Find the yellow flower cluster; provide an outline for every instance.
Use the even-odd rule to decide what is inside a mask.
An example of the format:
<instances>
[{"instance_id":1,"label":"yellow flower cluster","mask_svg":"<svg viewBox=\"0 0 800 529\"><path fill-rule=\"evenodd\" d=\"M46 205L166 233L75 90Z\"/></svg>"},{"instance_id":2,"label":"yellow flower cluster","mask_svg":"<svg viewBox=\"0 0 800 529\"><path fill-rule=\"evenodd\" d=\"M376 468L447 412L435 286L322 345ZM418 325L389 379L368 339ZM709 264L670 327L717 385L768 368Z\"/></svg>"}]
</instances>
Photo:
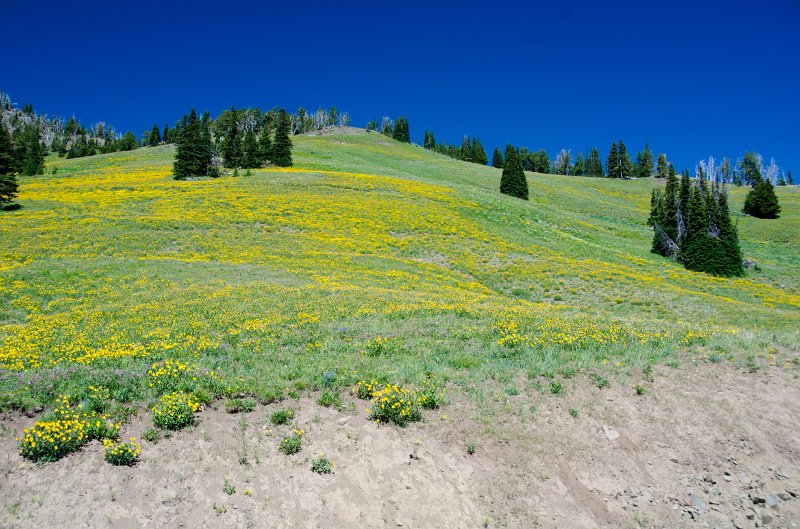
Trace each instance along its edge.
<instances>
[{"instance_id":1,"label":"yellow flower cluster","mask_svg":"<svg viewBox=\"0 0 800 529\"><path fill-rule=\"evenodd\" d=\"M161 428L169 430L177 430L189 425L194 421L194 413L201 409L199 401L189 394L181 392L173 392L162 396L159 400L152 408L151 413L152 419L155 425Z\"/></svg>"},{"instance_id":2,"label":"yellow flower cluster","mask_svg":"<svg viewBox=\"0 0 800 529\"><path fill-rule=\"evenodd\" d=\"M51 414L51 420L37 421L33 427L23 429L23 438L19 439L21 455L31 460L40 462L57 460L82 446L90 440L117 437L121 424L110 422L107 415L98 416L95 412L88 412L79 407L72 407L67 396L60 396L56 398L56 405Z\"/></svg>"},{"instance_id":3,"label":"yellow flower cluster","mask_svg":"<svg viewBox=\"0 0 800 529\"><path fill-rule=\"evenodd\" d=\"M376 390L380 389L380 384L374 378L370 382L362 381L358 381L355 386L351 389L351 393L355 394L358 398L364 400L368 400L372 399Z\"/></svg>"},{"instance_id":4,"label":"yellow flower cluster","mask_svg":"<svg viewBox=\"0 0 800 529\"><path fill-rule=\"evenodd\" d=\"M127 442L108 439L103 439L104 453L104 457L106 461L116 466L131 466L135 464L138 459L141 452L141 445L132 437Z\"/></svg>"},{"instance_id":5,"label":"yellow flower cluster","mask_svg":"<svg viewBox=\"0 0 800 529\"><path fill-rule=\"evenodd\" d=\"M392 423L402 426L410 422L418 421L422 419L418 395L413 390L390 384L386 385L374 391L368 416L377 423Z\"/></svg>"}]
</instances>

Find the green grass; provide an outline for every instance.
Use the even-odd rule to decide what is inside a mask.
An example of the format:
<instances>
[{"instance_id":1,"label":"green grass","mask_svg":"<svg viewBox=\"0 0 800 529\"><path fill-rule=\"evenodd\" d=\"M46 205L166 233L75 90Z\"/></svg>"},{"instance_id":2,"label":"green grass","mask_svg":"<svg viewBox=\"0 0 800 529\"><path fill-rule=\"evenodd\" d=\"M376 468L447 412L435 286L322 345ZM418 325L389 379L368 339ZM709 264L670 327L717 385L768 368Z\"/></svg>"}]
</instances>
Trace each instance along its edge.
<instances>
[{"instance_id":1,"label":"green grass","mask_svg":"<svg viewBox=\"0 0 800 529\"><path fill-rule=\"evenodd\" d=\"M519 374L569 377L588 369L641 370L656 362L676 363L685 355L766 359L782 366L782 352L797 349L800 320L800 188L777 188L783 216L774 221L736 217L745 256L760 266L742 279L719 279L690 272L649 252L652 231L645 225L653 179L627 181L529 174L529 203L498 194L500 170L456 161L373 133L293 137L295 168L253 170L252 175L176 183L169 176L173 147L160 147L73 160L48 157L48 170L58 166L57 174L21 178L19 210L0 213L0 408L36 409L60 393L83 399L89 386L107 388L114 402L151 402L159 393L149 385L147 370L156 361L179 358L202 383L201 392L233 398L249 395L266 402L326 387L333 391L362 379L421 386L431 373L442 381L469 386L491 379L508 388ZM739 211L747 189L731 189L731 208Z\"/></svg>"}]
</instances>

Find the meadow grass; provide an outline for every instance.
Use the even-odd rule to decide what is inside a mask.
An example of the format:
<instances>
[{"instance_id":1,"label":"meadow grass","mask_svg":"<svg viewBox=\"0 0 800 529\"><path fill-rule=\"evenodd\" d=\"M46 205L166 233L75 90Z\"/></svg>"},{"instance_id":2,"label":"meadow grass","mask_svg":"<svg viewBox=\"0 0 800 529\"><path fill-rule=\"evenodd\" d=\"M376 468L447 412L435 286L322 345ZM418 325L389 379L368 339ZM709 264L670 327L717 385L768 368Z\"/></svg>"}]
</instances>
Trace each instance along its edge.
<instances>
[{"instance_id":1,"label":"meadow grass","mask_svg":"<svg viewBox=\"0 0 800 529\"><path fill-rule=\"evenodd\" d=\"M777 221L736 217L745 256L760 265L744 278L722 279L692 272L649 252L652 231L645 225L653 179L629 181L529 174L530 203L498 194L500 170L460 162L370 132L293 137L295 167L252 170L253 175L179 182L171 179L172 145L72 160L49 157L46 166L58 173L21 178L19 210L0 213L0 408L36 409L51 404L58 394L87 399L89 386L107 388L111 401L143 402L163 394L148 372L156 362L180 360L184 385L172 389L191 390L199 379L205 391L230 397L250 395L267 402L288 394L375 379L382 383L422 385L433 373L439 380L471 386L492 378L502 384L519 375L558 377L602 366L612 369L640 368L693 351L734 362L756 354L780 366L782 348L797 349L800 321L800 188L777 188L784 214ZM747 189L731 189L731 207L739 211Z\"/></svg>"}]
</instances>

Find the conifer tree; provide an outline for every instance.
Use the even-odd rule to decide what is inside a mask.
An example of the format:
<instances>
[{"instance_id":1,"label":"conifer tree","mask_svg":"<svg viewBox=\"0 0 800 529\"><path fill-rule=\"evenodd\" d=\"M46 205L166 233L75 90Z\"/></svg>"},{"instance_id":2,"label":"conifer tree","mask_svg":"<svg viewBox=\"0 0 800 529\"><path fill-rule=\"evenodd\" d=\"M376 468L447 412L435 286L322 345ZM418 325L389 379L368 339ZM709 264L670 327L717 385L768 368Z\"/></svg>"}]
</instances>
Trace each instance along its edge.
<instances>
[{"instance_id":1,"label":"conifer tree","mask_svg":"<svg viewBox=\"0 0 800 529\"><path fill-rule=\"evenodd\" d=\"M666 156L663 152L658 157L657 161L656 178L667 178L668 174L668 164Z\"/></svg>"},{"instance_id":2,"label":"conifer tree","mask_svg":"<svg viewBox=\"0 0 800 529\"><path fill-rule=\"evenodd\" d=\"M154 124L148 139L148 145L155 146L161 143L161 137L159 128L157 124Z\"/></svg>"},{"instance_id":3,"label":"conifer tree","mask_svg":"<svg viewBox=\"0 0 800 529\"><path fill-rule=\"evenodd\" d=\"M251 129L246 132L242 145L242 168L256 168L261 166L261 153L254 129Z\"/></svg>"},{"instance_id":4,"label":"conifer tree","mask_svg":"<svg viewBox=\"0 0 800 529\"><path fill-rule=\"evenodd\" d=\"M290 137L289 139L290 125L289 118L284 109L281 109L278 116L274 141L272 147L272 157L271 161L276 165L282 167L287 167L292 166L291 152L292 144Z\"/></svg>"},{"instance_id":5,"label":"conifer tree","mask_svg":"<svg viewBox=\"0 0 800 529\"><path fill-rule=\"evenodd\" d=\"M774 219L778 218L781 210L773 185L768 178L759 178L748 193L744 203L743 212L754 217L765 219Z\"/></svg>"},{"instance_id":6,"label":"conifer tree","mask_svg":"<svg viewBox=\"0 0 800 529\"><path fill-rule=\"evenodd\" d=\"M221 151L223 158L224 165L231 168L240 167L242 163L242 147L240 135L236 121L234 120L232 124L227 128L226 134L222 141Z\"/></svg>"},{"instance_id":7,"label":"conifer tree","mask_svg":"<svg viewBox=\"0 0 800 529\"><path fill-rule=\"evenodd\" d=\"M582 176L586 174L586 163L584 157L582 153L578 152L576 156L575 162L573 166L572 173L577 176Z\"/></svg>"},{"instance_id":8,"label":"conifer tree","mask_svg":"<svg viewBox=\"0 0 800 529\"><path fill-rule=\"evenodd\" d=\"M501 182L500 189L501 193L526 200L528 200L528 188L527 181L518 153L511 145L507 145L504 166L501 178Z\"/></svg>"},{"instance_id":9,"label":"conifer tree","mask_svg":"<svg viewBox=\"0 0 800 529\"><path fill-rule=\"evenodd\" d=\"M200 139L199 141L200 147L199 151L200 155L198 162L198 174L214 176L219 176L219 172L212 166L214 149L212 144L211 125L211 120L209 112L205 111L200 122Z\"/></svg>"},{"instance_id":10,"label":"conifer tree","mask_svg":"<svg viewBox=\"0 0 800 529\"><path fill-rule=\"evenodd\" d=\"M29 124L24 127L18 144L16 158L18 167L15 169L20 173L24 175L35 175L44 173L44 159L45 151L39 139L40 134L38 127Z\"/></svg>"},{"instance_id":11,"label":"conifer tree","mask_svg":"<svg viewBox=\"0 0 800 529\"><path fill-rule=\"evenodd\" d=\"M689 204L686 241L681 249L683 262L687 269L695 271L707 272L711 265L709 253L710 244L708 233L708 220L707 195L706 190L697 185L692 188Z\"/></svg>"},{"instance_id":12,"label":"conifer tree","mask_svg":"<svg viewBox=\"0 0 800 529\"><path fill-rule=\"evenodd\" d=\"M259 145L260 161L263 162L271 160L272 154L271 128L265 119L265 121L264 127L262 126L259 136Z\"/></svg>"},{"instance_id":13,"label":"conifer tree","mask_svg":"<svg viewBox=\"0 0 800 529\"><path fill-rule=\"evenodd\" d=\"M210 132L206 113L202 121L198 117L193 107L189 115L184 117L181 124L180 131L176 139L176 153L173 165L173 172L175 180L183 180L190 177L207 175L211 162L211 153Z\"/></svg>"},{"instance_id":14,"label":"conifer tree","mask_svg":"<svg viewBox=\"0 0 800 529\"><path fill-rule=\"evenodd\" d=\"M15 173L7 172L9 173L0 173L0 209L1 209L8 205L17 197L18 189L18 185ZM0 128L2 128L1 124Z\"/></svg>"},{"instance_id":15,"label":"conifer tree","mask_svg":"<svg viewBox=\"0 0 800 529\"><path fill-rule=\"evenodd\" d=\"M604 176L604 172L597 147L593 147L587 157L586 168L586 172L587 176L596 177L600 177Z\"/></svg>"},{"instance_id":16,"label":"conifer tree","mask_svg":"<svg viewBox=\"0 0 800 529\"><path fill-rule=\"evenodd\" d=\"M793 179L792 174L790 169L787 173L787 181L788 185L793 185Z\"/></svg>"},{"instance_id":17,"label":"conifer tree","mask_svg":"<svg viewBox=\"0 0 800 529\"><path fill-rule=\"evenodd\" d=\"M637 153L636 160L636 165L634 171L634 175L638 178L647 178L653 175L653 155L647 143L645 145L644 151Z\"/></svg>"},{"instance_id":18,"label":"conifer tree","mask_svg":"<svg viewBox=\"0 0 800 529\"><path fill-rule=\"evenodd\" d=\"M724 186L718 196L719 226L719 242L718 261L715 265L715 274L726 276L740 276L744 275L743 261L737 230L731 220L727 197L727 192Z\"/></svg>"},{"instance_id":19,"label":"conifer tree","mask_svg":"<svg viewBox=\"0 0 800 529\"><path fill-rule=\"evenodd\" d=\"M410 139L409 124L407 118L400 116L394 124L394 128L392 132L392 137L396 140L406 143L410 143Z\"/></svg>"},{"instance_id":20,"label":"conifer tree","mask_svg":"<svg viewBox=\"0 0 800 529\"><path fill-rule=\"evenodd\" d=\"M472 162L482 165L487 165L488 161L487 155L479 139L475 137L471 141L471 146Z\"/></svg>"},{"instance_id":21,"label":"conifer tree","mask_svg":"<svg viewBox=\"0 0 800 529\"><path fill-rule=\"evenodd\" d=\"M426 130L424 135L424 139L423 146L425 149L432 150L436 148L436 143L432 131Z\"/></svg>"},{"instance_id":22,"label":"conifer tree","mask_svg":"<svg viewBox=\"0 0 800 529\"><path fill-rule=\"evenodd\" d=\"M688 170L684 170L681 180L679 191L679 199L678 197L679 209L678 227L677 234L678 238L677 242L679 246L683 246L685 242L688 229L687 224L688 218L689 204L691 197L691 181L689 175Z\"/></svg>"},{"instance_id":23,"label":"conifer tree","mask_svg":"<svg viewBox=\"0 0 800 529\"><path fill-rule=\"evenodd\" d=\"M616 142L614 142L611 147L608 155L606 167L607 167L607 176L610 178L615 178L619 177L619 150L618 146Z\"/></svg>"},{"instance_id":24,"label":"conifer tree","mask_svg":"<svg viewBox=\"0 0 800 529\"><path fill-rule=\"evenodd\" d=\"M163 135L162 139L165 144L168 144L173 143L172 135L172 131L170 129L168 124L165 124L163 131Z\"/></svg>"},{"instance_id":25,"label":"conifer tree","mask_svg":"<svg viewBox=\"0 0 800 529\"><path fill-rule=\"evenodd\" d=\"M0 176L9 174L14 172L15 168L15 158L14 147L11 135L0 120Z\"/></svg>"},{"instance_id":26,"label":"conifer tree","mask_svg":"<svg viewBox=\"0 0 800 529\"><path fill-rule=\"evenodd\" d=\"M499 148L495 147L493 154L492 161L492 166L496 168L504 168L504 161L503 156Z\"/></svg>"},{"instance_id":27,"label":"conifer tree","mask_svg":"<svg viewBox=\"0 0 800 529\"><path fill-rule=\"evenodd\" d=\"M739 163L738 173L744 185L755 185L758 181L762 179L761 167L761 163L758 155L753 152L745 151L742 159Z\"/></svg>"}]
</instances>

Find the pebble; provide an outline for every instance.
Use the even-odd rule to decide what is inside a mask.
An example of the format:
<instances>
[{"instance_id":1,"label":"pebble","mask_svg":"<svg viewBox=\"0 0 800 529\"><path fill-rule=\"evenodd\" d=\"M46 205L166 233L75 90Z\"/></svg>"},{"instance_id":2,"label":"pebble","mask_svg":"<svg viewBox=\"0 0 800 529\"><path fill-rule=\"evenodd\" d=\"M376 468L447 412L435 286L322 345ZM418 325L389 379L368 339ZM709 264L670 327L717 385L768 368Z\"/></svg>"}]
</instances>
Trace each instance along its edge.
<instances>
[{"instance_id":1,"label":"pebble","mask_svg":"<svg viewBox=\"0 0 800 529\"><path fill-rule=\"evenodd\" d=\"M778 498L773 494L767 494L766 497L765 501L766 505L770 508L775 509L778 507Z\"/></svg>"},{"instance_id":2,"label":"pebble","mask_svg":"<svg viewBox=\"0 0 800 529\"><path fill-rule=\"evenodd\" d=\"M603 425L602 428L605 434L609 441L613 441L619 437L619 433L612 429L607 427L608 426Z\"/></svg>"},{"instance_id":3,"label":"pebble","mask_svg":"<svg viewBox=\"0 0 800 529\"><path fill-rule=\"evenodd\" d=\"M693 508L700 513L704 513L706 510L706 504L698 495L694 493L689 493L689 499Z\"/></svg>"}]
</instances>

